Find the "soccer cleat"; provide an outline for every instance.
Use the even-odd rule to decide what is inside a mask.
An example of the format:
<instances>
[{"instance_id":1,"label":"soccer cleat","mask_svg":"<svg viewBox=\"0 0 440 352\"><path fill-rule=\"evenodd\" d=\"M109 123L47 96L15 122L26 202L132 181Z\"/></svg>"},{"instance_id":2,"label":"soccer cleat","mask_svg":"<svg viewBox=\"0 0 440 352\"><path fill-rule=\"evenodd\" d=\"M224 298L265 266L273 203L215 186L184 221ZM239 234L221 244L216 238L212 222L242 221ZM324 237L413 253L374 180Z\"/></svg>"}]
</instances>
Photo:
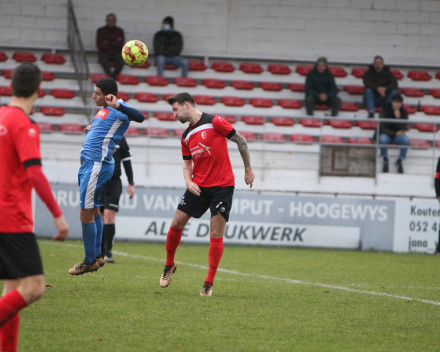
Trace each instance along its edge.
<instances>
[{"instance_id":1,"label":"soccer cleat","mask_svg":"<svg viewBox=\"0 0 440 352\"><path fill-rule=\"evenodd\" d=\"M204 285L200 293L200 296L212 296L212 286L214 285L208 282L204 282Z\"/></svg>"},{"instance_id":2,"label":"soccer cleat","mask_svg":"<svg viewBox=\"0 0 440 352\"><path fill-rule=\"evenodd\" d=\"M176 271L176 265L174 262L172 266L165 266L163 272L163 273L160 279L160 286L163 288L167 287L170 283L172 274Z\"/></svg>"},{"instance_id":3,"label":"soccer cleat","mask_svg":"<svg viewBox=\"0 0 440 352\"><path fill-rule=\"evenodd\" d=\"M96 262L97 262L100 268L103 267L106 262L102 256L101 254L100 256L96 258Z\"/></svg>"},{"instance_id":4,"label":"soccer cleat","mask_svg":"<svg viewBox=\"0 0 440 352\"><path fill-rule=\"evenodd\" d=\"M94 272L98 270L99 269L99 265L98 262L92 263L93 264L88 264L84 262L79 262L81 263L75 264L73 268L69 269L68 273L72 275L82 275L85 273L90 272Z\"/></svg>"},{"instance_id":5,"label":"soccer cleat","mask_svg":"<svg viewBox=\"0 0 440 352\"><path fill-rule=\"evenodd\" d=\"M104 256L104 259L105 263L115 263L115 261L112 256L106 256L108 255Z\"/></svg>"}]
</instances>

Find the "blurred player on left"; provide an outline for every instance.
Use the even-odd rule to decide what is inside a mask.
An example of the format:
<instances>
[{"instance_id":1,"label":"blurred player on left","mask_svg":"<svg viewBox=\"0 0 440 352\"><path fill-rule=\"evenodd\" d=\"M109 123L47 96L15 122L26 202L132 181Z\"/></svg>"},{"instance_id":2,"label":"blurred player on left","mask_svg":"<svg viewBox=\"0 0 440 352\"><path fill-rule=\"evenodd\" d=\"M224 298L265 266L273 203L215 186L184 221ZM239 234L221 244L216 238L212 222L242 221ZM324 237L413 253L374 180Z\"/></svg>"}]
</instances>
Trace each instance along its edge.
<instances>
[{"instance_id":1,"label":"blurred player on left","mask_svg":"<svg viewBox=\"0 0 440 352\"><path fill-rule=\"evenodd\" d=\"M62 213L54 198L49 184L42 171L41 164L39 129L35 122L28 117L34 102L37 98L42 75L38 67L30 63L24 63L15 69L12 78L13 97L9 105L0 108L0 169L3 175L0 179L0 279L4 281L2 297L0 301L0 350L6 352L17 351L19 323L19 311L43 296L45 284L41 259L37 242L33 229L31 195L32 187L51 212L58 232L54 239L63 240L68 236L68 226Z\"/></svg>"}]
</instances>

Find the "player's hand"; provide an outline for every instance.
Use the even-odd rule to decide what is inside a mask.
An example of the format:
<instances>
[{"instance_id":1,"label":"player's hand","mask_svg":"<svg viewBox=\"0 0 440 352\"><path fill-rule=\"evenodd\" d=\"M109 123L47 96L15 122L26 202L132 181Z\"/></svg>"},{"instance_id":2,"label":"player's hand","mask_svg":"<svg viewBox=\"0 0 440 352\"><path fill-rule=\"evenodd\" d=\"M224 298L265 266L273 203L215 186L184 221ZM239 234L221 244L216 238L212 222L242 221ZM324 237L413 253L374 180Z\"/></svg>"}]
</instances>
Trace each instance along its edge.
<instances>
[{"instance_id":1,"label":"player's hand","mask_svg":"<svg viewBox=\"0 0 440 352\"><path fill-rule=\"evenodd\" d=\"M327 97L328 98L326 93L323 93L319 94L319 99L324 102L327 101Z\"/></svg>"},{"instance_id":2,"label":"player's hand","mask_svg":"<svg viewBox=\"0 0 440 352\"><path fill-rule=\"evenodd\" d=\"M189 191L197 196L200 196L201 192L199 186L193 182L191 181L189 182L186 183L186 184Z\"/></svg>"},{"instance_id":3,"label":"player's hand","mask_svg":"<svg viewBox=\"0 0 440 352\"><path fill-rule=\"evenodd\" d=\"M254 179L255 181L255 177L254 173L250 167L246 168L245 167L245 172L244 179L246 184L251 186L249 187L252 188L253 184Z\"/></svg>"},{"instance_id":4,"label":"player's hand","mask_svg":"<svg viewBox=\"0 0 440 352\"><path fill-rule=\"evenodd\" d=\"M67 238L69 229L69 227L65 219L64 215L60 215L60 216L54 219L55 225L57 229L57 234L52 239L62 241Z\"/></svg>"},{"instance_id":5,"label":"player's hand","mask_svg":"<svg viewBox=\"0 0 440 352\"><path fill-rule=\"evenodd\" d=\"M90 124L88 125L84 128L84 132L87 133L89 130L91 126Z\"/></svg>"},{"instance_id":6,"label":"player's hand","mask_svg":"<svg viewBox=\"0 0 440 352\"><path fill-rule=\"evenodd\" d=\"M400 130L396 132L396 134L397 136L404 135L406 131L404 130Z\"/></svg>"},{"instance_id":7,"label":"player's hand","mask_svg":"<svg viewBox=\"0 0 440 352\"><path fill-rule=\"evenodd\" d=\"M116 96L112 94L109 94L105 96L105 98L107 105L115 109L117 109L118 108L120 104L118 103L117 102L117 98Z\"/></svg>"},{"instance_id":8,"label":"player's hand","mask_svg":"<svg viewBox=\"0 0 440 352\"><path fill-rule=\"evenodd\" d=\"M378 93L382 96L380 97L385 97L386 95L386 88L384 87L378 87L377 89Z\"/></svg>"},{"instance_id":9,"label":"player's hand","mask_svg":"<svg viewBox=\"0 0 440 352\"><path fill-rule=\"evenodd\" d=\"M135 193L135 190L134 185L128 185L128 189L129 199L132 199Z\"/></svg>"}]
</instances>

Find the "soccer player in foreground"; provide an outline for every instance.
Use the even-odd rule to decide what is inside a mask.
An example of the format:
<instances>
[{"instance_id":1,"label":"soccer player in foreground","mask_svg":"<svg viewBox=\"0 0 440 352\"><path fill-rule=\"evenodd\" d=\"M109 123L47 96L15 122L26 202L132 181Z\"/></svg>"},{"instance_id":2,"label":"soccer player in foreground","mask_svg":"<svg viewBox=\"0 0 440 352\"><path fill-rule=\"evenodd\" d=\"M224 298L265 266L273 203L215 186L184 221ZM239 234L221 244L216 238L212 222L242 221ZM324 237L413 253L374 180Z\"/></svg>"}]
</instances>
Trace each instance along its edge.
<instances>
[{"instance_id":1,"label":"soccer player in foreground","mask_svg":"<svg viewBox=\"0 0 440 352\"><path fill-rule=\"evenodd\" d=\"M37 98L42 75L38 67L30 63L23 63L13 71L12 84L13 96L9 105L0 108L0 169L2 173L0 180L0 280L4 280L3 292L0 301L0 350L6 352L17 351L19 324L19 311L35 301L41 298L45 290L45 282L40 254L33 228L31 190L34 189L53 215L57 231L56 240L64 240L68 234L68 226L62 213L54 198L49 184L42 171L40 147L39 129L36 123L28 117L34 102Z\"/></svg>"},{"instance_id":2,"label":"soccer player in foreground","mask_svg":"<svg viewBox=\"0 0 440 352\"><path fill-rule=\"evenodd\" d=\"M94 272L105 264L101 251L103 224L100 208L104 200L107 185L112 177L114 169L113 151L115 147L115 141L120 140L129 126L130 121L143 122L145 116L139 111L130 107L121 100L117 100L118 87L116 82L111 78L104 78L97 81L94 88L93 98L97 106L102 106L90 125L85 128L86 134L80 157L81 165L78 175L78 180L80 188L80 216L85 254L83 261L73 266L68 272L72 275L81 275L87 272Z\"/></svg>"},{"instance_id":3,"label":"soccer player in foreground","mask_svg":"<svg viewBox=\"0 0 440 352\"><path fill-rule=\"evenodd\" d=\"M228 153L227 138L236 143L244 163L245 171L244 179L246 184L252 187L255 176L250 165L250 158L246 141L232 126L232 125L220 116L203 113L196 108L194 98L189 93L180 93L167 99L172 108L175 118L182 123L190 122L189 126L184 132L181 139L183 159L184 159L183 171L187 189L180 201L167 236L166 245L167 257L165 266L160 281L160 287L166 287L170 284L172 275L176 270L174 259L175 253L181 239L183 229L191 217L200 218L209 208L211 213L210 230L209 269L200 296L211 296L214 278L224 250L223 237L231 206L234 190L235 179Z\"/></svg>"}]
</instances>

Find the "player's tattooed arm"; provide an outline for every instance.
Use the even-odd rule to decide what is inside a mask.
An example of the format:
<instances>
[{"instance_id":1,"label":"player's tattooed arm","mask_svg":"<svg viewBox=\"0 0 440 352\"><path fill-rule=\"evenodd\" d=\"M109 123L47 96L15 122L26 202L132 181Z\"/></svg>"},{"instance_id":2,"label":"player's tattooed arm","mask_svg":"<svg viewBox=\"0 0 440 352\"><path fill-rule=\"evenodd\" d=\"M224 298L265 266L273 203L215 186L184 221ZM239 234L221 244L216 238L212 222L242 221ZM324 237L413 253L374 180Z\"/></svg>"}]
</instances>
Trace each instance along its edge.
<instances>
[{"instance_id":1,"label":"player's tattooed arm","mask_svg":"<svg viewBox=\"0 0 440 352\"><path fill-rule=\"evenodd\" d=\"M250 167L250 157L246 139L237 132L229 139L232 141L236 143L244 163L245 168Z\"/></svg>"}]
</instances>

